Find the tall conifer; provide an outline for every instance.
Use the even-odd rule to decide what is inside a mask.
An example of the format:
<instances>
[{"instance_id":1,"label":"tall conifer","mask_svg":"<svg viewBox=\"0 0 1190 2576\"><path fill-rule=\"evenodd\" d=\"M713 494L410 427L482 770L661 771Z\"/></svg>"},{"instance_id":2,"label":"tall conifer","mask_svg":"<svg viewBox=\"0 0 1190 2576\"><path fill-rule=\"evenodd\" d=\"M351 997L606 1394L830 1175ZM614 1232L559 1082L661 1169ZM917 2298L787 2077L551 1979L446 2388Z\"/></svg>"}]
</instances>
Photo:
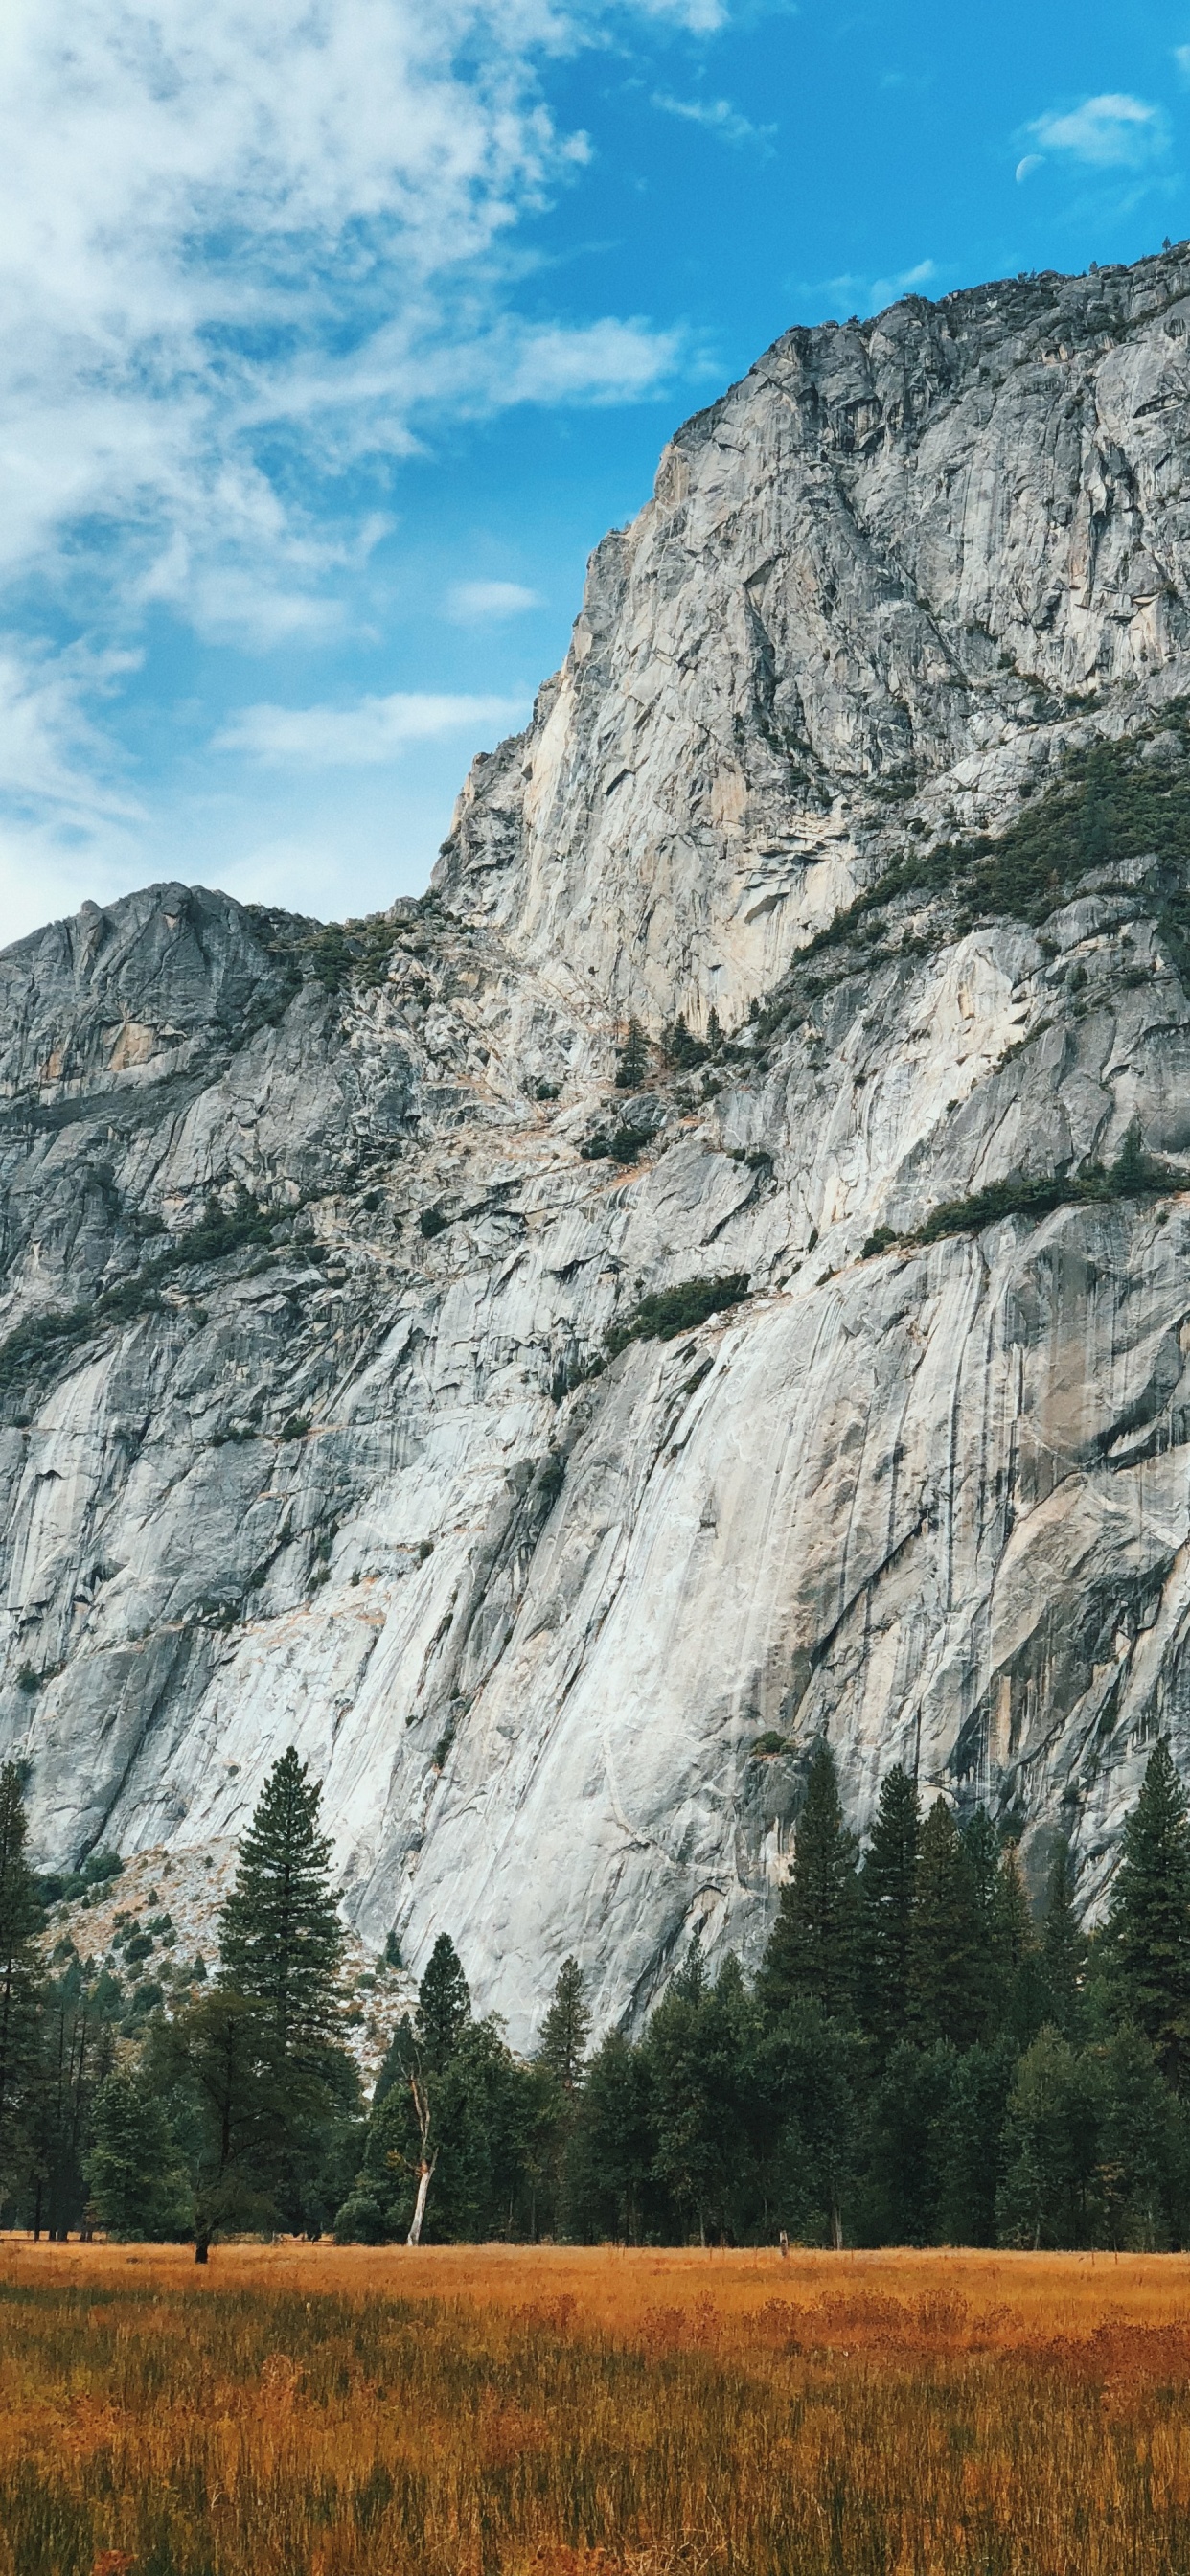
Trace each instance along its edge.
<instances>
[{"instance_id":1,"label":"tall conifer","mask_svg":"<svg viewBox=\"0 0 1190 2576\"><path fill-rule=\"evenodd\" d=\"M1161 1741L1150 1754L1138 1803L1126 1822L1108 1922L1108 1946L1124 2006L1152 2044L1165 2076L1180 2091L1190 2083L1190 1838L1186 1794L1175 1769L1167 1740Z\"/></svg>"},{"instance_id":2,"label":"tall conifer","mask_svg":"<svg viewBox=\"0 0 1190 2576\"><path fill-rule=\"evenodd\" d=\"M37 1890L25 1856L27 1829L19 1771L11 1762L0 1768L0 2200L19 2177L27 2140L28 2096L37 2056L36 1996L37 1964L33 1938L42 1920Z\"/></svg>"},{"instance_id":3,"label":"tall conifer","mask_svg":"<svg viewBox=\"0 0 1190 2576\"><path fill-rule=\"evenodd\" d=\"M591 2018L585 1999L585 1978L573 1956L564 1962L556 1980L552 2002L545 2018L537 2059L567 2095L573 2095L581 2081Z\"/></svg>"},{"instance_id":4,"label":"tall conifer","mask_svg":"<svg viewBox=\"0 0 1190 2576\"><path fill-rule=\"evenodd\" d=\"M805 1799L796 1829L793 1871L784 1889L758 1982L759 1997L770 2010L779 2011L795 2000L813 2000L828 2017L849 2020L854 2004L858 1916L856 1841L844 1822L833 1755L824 1739L819 1739L809 1761Z\"/></svg>"},{"instance_id":5,"label":"tall conifer","mask_svg":"<svg viewBox=\"0 0 1190 2576\"><path fill-rule=\"evenodd\" d=\"M858 2002L861 2021L884 2053L903 2035L906 2020L910 1931L920 1835L920 1814L916 1783L898 1764L884 1777L860 1880L861 1910L861 1969Z\"/></svg>"},{"instance_id":6,"label":"tall conifer","mask_svg":"<svg viewBox=\"0 0 1190 2576\"><path fill-rule=\"evenodd\" d=\"M1042 1942L1042 1961L1049 2016L1066 2038L1071 2036L1077 2021L1088 1948L1075 1907L1075 1869L1069 1843L1063 1838L1056 1844L1049 1872Z\"/></svg>"},{"instance_id":7,"label":"tall conifer","mask_svg":"<svg viewBox=\"0 0 1190 2576\"><path fill-rule=\"evenodd\" d=\"M319 1829L320 1786L290 1746L269 1775L240 1848L236 1879L219 1918L223 1980L259 2006L275 2064L317 2059L337 2034L339 2013L338 1979L344 1941L331 1876L332 1845Z\"/></svg>"},{"instance_id":8,"label":"tall conifer","mask_svg":"<svg viewBox=\"0 0 1190 2576\"><path fill-rule=\"evenodd\" d=\"M439 1934L420 1983L416 2027L416 2039L430 2066L442 2068L452 2055L471 2012L470 1992L459 1956L448 1933Z\"/></svg>"},{"instance_id":9,"label":"tall conifer","mask_svg":"<svg viewBox=\"0 0 1190 2576\"><path fill-rule=\"evenodd\" d=\"M945 1800L938 1797L923 1825L909 1945L908 1996L910 2029L922 2045L945 2039L962 2048L977 2036L982 2016L984 1988L984 1935L976 1884L969 1855Z\"/></svg>"}]
</instances>

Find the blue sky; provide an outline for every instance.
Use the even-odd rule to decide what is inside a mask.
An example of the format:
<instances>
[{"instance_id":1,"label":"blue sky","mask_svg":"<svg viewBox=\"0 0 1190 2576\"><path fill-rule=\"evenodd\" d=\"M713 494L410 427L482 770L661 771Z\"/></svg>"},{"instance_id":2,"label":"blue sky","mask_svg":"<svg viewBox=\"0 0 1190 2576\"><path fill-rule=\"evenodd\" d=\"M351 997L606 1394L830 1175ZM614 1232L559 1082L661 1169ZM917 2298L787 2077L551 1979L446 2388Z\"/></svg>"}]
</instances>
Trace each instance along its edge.
<instances>
[{"instance_id":1,"label":"blue sky","mask_svg":"<svg viewBox=\"0 0 1190 2576\"><path fill-rule=\"evenodd\" d=\"M1190 232L1190 7L1003 0L980 14L921 0L852 8L807 0L203 0L9 0L0 35L0 940L154 877L175 876L337 918L423 887L469 757L524 720L535 685L563 656L590 547L646 499L662 440L792 323L873 311L908 288L931 295L1006 272L1128 259Z\"/></svg>"}]
</instances>

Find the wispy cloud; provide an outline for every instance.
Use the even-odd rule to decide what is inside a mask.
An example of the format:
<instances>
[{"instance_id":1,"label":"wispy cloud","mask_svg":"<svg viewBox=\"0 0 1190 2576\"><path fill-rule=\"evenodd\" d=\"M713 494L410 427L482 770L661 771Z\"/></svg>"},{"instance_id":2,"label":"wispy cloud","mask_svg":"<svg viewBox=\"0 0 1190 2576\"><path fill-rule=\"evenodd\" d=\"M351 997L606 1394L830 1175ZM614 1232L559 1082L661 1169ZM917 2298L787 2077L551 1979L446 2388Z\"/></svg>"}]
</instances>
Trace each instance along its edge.
<instances>
[{"instance_id":1,"label":"wispy cloud","mask_svg":"<svg viewBox=\"0 0 1190 2576\"><path fill-rule=\"evenodd\" d=\"M934 259L927 257L901 271L888 276L869 278L853 272L841 272L831 277L812 281L792 278L786 281L788 293L835 314L873 315L905 294L918 292L940 283L942 272Z\"/></svg>"},{"instance_id":2,"label":"wispy cloud","mask_svg":"<svg viewBox=\"0 0 1190 2576\"><path fill-rule=\"evenodd\" d=\"M773 123L758 126L740 112L726 99L707 100L678 98L667 93L654 93L652 104L664 113L699 125L726 143L737 146L748 145L759 148L766 157L772 153L777 126Z\"/></svg>"},{"instance_id":3,"label":"wispy cloud","mask_svg":"<svg viewBox=\"0 0 1190 2576\"><path fill-rule=\"evenodd\" d=\"M369 767L394 760L409 743L465 734L477 737L507 731L527 717L530 701L458 694L395 693L384 697L370 696L345 709L326 705L295 709L269 704L253 705L224 725L214 738L213 749L242 754L271 766L312 769Z\"/></svg>"},{"instance_id":4,"label":"wispy cloud","mask_svg":"<svg viewBox=\"0 0 1190 2576\"><path fill-rule=\"evenodd\" d=\"M327 11L296 0L182 0L45 0L10 12L0 44L0 422L6 467L0 577L36 566L69 583L97 555L127 604L159 597L212 632L243 626L230 575L241 573L248 631L260 642L322 635L336 568L313 544L345 464L369 454L397 459L414 451L436 409L497 410L508 403L633 400L656 389L673 365L676 341L641 318L524 326L508 306L503 247L513 226L588 155L587 138L557 130L536 86L537 54L578 38L612 0L538 0L343 0ZM724 13L704 0L671 0L667 14L690 29L712 29ZM661 16L667 0L628 0Z\"/></svg>"},{"instance_id":5,"label":"wispy cloud","mask_svg":"<svg viewBox=\"0 0 1190 2576\"><path fill-rule=\"evenodd\" d=\"M92 714L95 703L113 692L140 657L127 651L97 652L82 644L56 652L13 633L0 640L0 798L40 829L49 826L75 835L114 821L131 824L143 813Z\"/></svg>"},{"instance_id":6,"label":"wispy cloud","mask_svg":"<svg viewBox=\"0 0 1190 2576\"><path fill-rule=\"evenodd\" d=\"M540 594L520 584L494 579L463 581L453 584L447 595L446 613L451 622L463 625L497 623L544 605Z\"/></svg>"},{"instance_id":7,"label":"wispy cloud","mask_svg":"<svg viewBox=\"0 0 1190 2576\"><path fill-rule=\"evenodd\" d=\"M1161 108L1125 93L1105 93L1088 98L1072 110L1048 113L1031 122L1025 131L1038 149L1017 164L1017 179L1027 177L1046 155L1054 154L1092 168L1138 170L1162 156L1168 145L1168 128Z\"/></svg>"}]
</instances>

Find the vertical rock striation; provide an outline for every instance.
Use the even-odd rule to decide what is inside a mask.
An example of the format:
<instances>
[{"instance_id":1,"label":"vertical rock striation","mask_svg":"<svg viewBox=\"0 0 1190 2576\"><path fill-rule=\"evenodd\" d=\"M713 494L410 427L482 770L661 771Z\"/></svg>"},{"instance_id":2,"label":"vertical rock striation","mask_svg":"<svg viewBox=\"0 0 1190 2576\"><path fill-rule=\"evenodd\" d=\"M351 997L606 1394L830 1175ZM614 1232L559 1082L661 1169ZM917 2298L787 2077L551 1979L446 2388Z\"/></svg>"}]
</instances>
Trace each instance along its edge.
<instances>
[{"instance_id":1,"label":"vertical rock striation","mask_svg":"<svg viewBox=\"0 0 1190 2576\"><path fill-rule=\"evenodd\" d=\"M571 651L524 734L473 768L428 899L341 931L169 885L52 926L0 954L0 1749L27 1760L37 1843L57 1863L104 1845L185 1850L240 1829L268 1764L293 1740L323 1776L353 1923L377 1947L394 1924L414 1966L449 1928L478 1993L525 2040L567 1952L591 1968L603 2021L646 2009L694 1925L755 1959L785 1866L806 1746L825 1728L860 1825L890 1761L914 1760L925 1785L1015 1816L1036 1871L1058 1827L1073 1836L1087 1903L1099 1901L1149 1740L1165 1729L1190 1768L1190 814L1188 251L1122 271L1020 281L786 338L665 452L653 501L595 553ZM613 1085L628 1011L651 1036L650 1074L632 1096ZM679 1012L701 1033L716 1010L727 1044L657 1043ZM694 1284L693 1322L641 1303Z\"/></svg>"}]
</instances>

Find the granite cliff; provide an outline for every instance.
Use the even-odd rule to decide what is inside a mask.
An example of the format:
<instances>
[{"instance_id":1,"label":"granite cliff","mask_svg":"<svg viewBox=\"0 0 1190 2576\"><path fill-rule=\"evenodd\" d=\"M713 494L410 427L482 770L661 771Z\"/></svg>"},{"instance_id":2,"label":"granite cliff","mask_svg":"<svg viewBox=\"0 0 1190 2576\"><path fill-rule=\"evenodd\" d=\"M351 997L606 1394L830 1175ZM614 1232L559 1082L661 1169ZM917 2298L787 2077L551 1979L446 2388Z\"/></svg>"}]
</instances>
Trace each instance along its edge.
<instances>
[{"instance_id":1,"label":"granite cliff","mask_svg":"<svg viewBox=\"0 0 1190 2576\"><path fill-rule=\"evenodd\" d=\"M1033 1871L1066 1830L1093 1908L1154 1733L1190 1762L1190 247L1122 271L1020 280L786 337L665 451L653 500L595 553L570 653L523 735L474 765L428 899L337 930L169 884L52 926L0 954L0 1750L23 1758L42 1858L225 1845L291 1739L324 1777L352 1924L376 1948L394 1925L412 1965L450 1928L478 1994L524 2042L565 1954L588 1964L602 2020L644 2010L695 1926L755 1960L786 1862L806 1746L825 1728L859 1825L891 1760L915 1761L924 1787L1014 1815ZM613 1078L631 1014L650 1042L629 1089Z\"/></svg>"}]
</instances>

